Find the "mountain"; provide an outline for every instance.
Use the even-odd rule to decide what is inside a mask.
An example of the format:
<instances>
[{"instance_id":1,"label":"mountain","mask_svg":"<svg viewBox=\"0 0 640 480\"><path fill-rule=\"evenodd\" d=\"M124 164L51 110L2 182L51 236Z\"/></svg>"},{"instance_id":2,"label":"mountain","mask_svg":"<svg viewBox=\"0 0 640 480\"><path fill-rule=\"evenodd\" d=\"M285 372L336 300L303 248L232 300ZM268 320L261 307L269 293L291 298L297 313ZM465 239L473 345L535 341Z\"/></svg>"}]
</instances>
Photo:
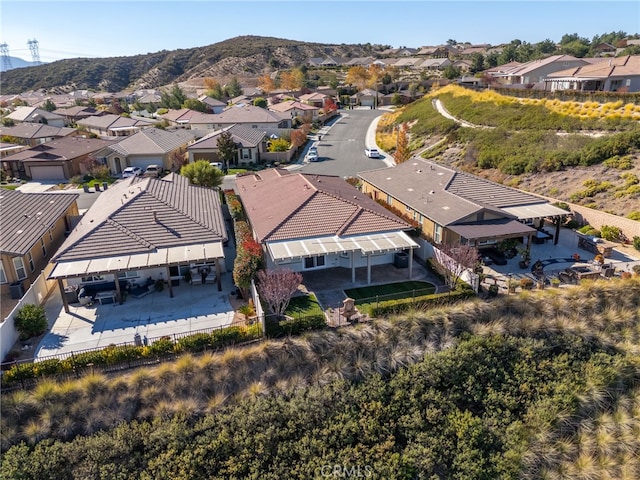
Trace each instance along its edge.
<instances>
[{"instance_id":1,"label":"mountain","mask_svg":"<svg viewBox=\"0 0 640 480\"><path fill-rule=\"evenodd\" d=\"M43 62L38 62L26 61L18 57L9 56L7 57L10 62L10 67L5 69L5 63L4 58L0 63L0 72L11 71L9 70L20 68L43 65Z\"/></svg>"},{"instance_id":2,"label":"mountain","mask_svg":"<svg viewBox=\"0 0 640 480\"><path fill-rule=\"evenodd\" d=\"M77 89L91 89L105 91L118 91L129 88L152 88L202 77L222 78L245 75L259 75L276 68L289 68L303 65L308 58L325 56L360 57L374 53L372 45L318 44L270 37L240 36L208 46L159 52L133 56L90 59L83 58L67 59L38 66L9 70L2 76L2 91L6 94L15 94L36 89L49 89L55 87L67 87Z\"/></svg>"}]
</instances>

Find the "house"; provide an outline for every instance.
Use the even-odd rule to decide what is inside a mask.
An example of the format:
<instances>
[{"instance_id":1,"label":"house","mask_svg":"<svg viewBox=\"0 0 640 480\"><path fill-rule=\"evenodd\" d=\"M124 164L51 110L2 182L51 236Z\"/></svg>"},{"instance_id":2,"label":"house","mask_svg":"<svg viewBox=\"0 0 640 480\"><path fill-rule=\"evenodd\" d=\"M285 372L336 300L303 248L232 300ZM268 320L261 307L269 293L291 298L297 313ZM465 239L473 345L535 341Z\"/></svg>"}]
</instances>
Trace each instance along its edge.
<instances>
[{"instance_id":1,"label":"house","mask_svg":"<svg viewBox=\"0 0 640 480\"><path fill-rule=\"evenodd\" d=\"M69 136L56 139L8 156L2 160L3 165L12 171L11 176L39 181L66 181L75 176L88 173L82 163L82 162L112 143L112 141L74 136Z\"/></svg>"},{"instance_id":2,"label":"house","mask_svg":"<svg viewBox=\"0 0 640 480\"><path fill-rule=\"evenodd\" d=\"M342 65L346 67L361 66L367 68L376 60L372 57L356 57L347 61Z\"/></svg>"},{"instance_id":3,"label":"house","mask_svg":"<svg viewBox=\"0 0 640 480\"><path fill-rule=\"evenodd\" d=\"M186 177L173 173L161 178L130 177L113 185L102 193L81 219L51 260L54 265L48 279L58 281L65 310L70 311L63 291L66 285L92 285L112 282L115 297L122 303L124 299L119 279L129 282L132 286L146 283L149 278L168 282L169 295L173 297L173 284L181 281L184 272L196 264L209 265L215 273L218 291L221 291L221 275L226 272L223 247L227 236L218 190L191 185Z\"/></svg>"},{"instance_id":4,"label":"house","mask_svg":"<svg viewBox=\"0 0 640 480\"><path fill-rule=\"evenodd\" d=\"M11 120L15 123L39 123L57 127L65 127L64 117L52 112L34 107L20 106L15 108L15 110L5 117L6 118Z\"/></svg>"},{"instance_id":5,"label":"house","mask_svg":"<svg viewBox=\"0 0 640 480\"><path fill-rule=\"evenodd\" d=\"M190 128L190 122L192 117L196 116L200 116L202 112L200 112L186 108L175 110L170 110L166 113L158 117L168 122L170 126L186 128Z\"/></svg>"},{"instance_id":6,"label":"house","mask_svg":"<svg viewBox=\"0 0 640 480\"><path fill-rule=\"evenodd\" d=\"M79 106L74 106L67 108L60 108L55 111L56 114L63 116L66 125L68 126L74 124L79 120L94 116L99 116L104 115L107 113L96 109L91 107Z\"/></svg>"},{"instance_id":7,"label":"house","mask_svg":"<svg viewBox=\"0 0 640 480\"><path fill-rule=\"evenodd\" d=\"M318 107L297 101L288 100L268 106L269 111L287 115L292 119L298 118L302 119L309 118L313 122L317 121L320 109Z\"/></svg>"},{"instance_id":8,"label":"house","mask_svg":"<svg viewBox=\"0 0 640 480\"><path fill-rule=\"evenodd\" d=\"M107 165L112 174L120 174L127 166L139 167L144 171L148 165L158 165L165 170L179 171L185 160L186 147L196 139L193 131L184 129L172 130L164 130L151 127L143 129L134 134L109 145L95 155L98 160Z\"/></svg>"},{"instance_id":9,"label":"house","mask_svg":"<svg viewBox=\"0 0 640 480\"><path fill-rule=\"evenodd\" d=\"M266 109L250 105L243 105L230 107L219 114L201 114L192 116L189 122L191 129L208 130L216 130L238 124L243 125L249 128L264 129L291 128L292 119L289 114L284 114L270 111Z\"/></svg>"},{"instance_id":10,"label":"house","mask_svg":"<svg viewBox=\"0 0 640 480\"><path fill-rule=\"evenodd\" d=\"M52 126L39 123L20 123L11 127L0 127L0 136L5 137L10 137L16 140L23 145L33 146L53 140L62 137L78 135L78 130L74 128Z\"/></svg>"},{"instance_id":11,"label":"house","mask_svg":"<svg viewBox=\"0 0 640 480\"><path fill-rule=\"evenodd\" d=\"M393 263L395 253L410 251L419 246L405 233L412 227L339 177L333 176L293 173L283 169L269 169L236 178L236 192L239 196L246 212L255 240L262 245L267 261L267 268L287 268L298 272L334 268L344 269L345 273L351 271L351 282L356 282L356 269L366 267L367 283L371 283L371 266ZM411 262L409 262L409 278L411 278Z\"/></svg>"},{"instance_id":12,"label":"house","mask_svg":"<svg viewBox=\"0 0 640 480\"><path fill-rule=\"evenodd\" d=\"M567 212L552 205L545 199L419 158L413 158L394 167L361 172L358 176L362 181L362 192L377 200L385 201L389 206L402 212L408 218L419 223L424 235L436 243L454 244L460 242L482 247L494 245L502 240L511 238L528 239L528 246L544 219L553 219L557 225L555 241L557 242L560 220Z\"/></svg>"},{"instance_id":13,"label":"house","mask_svg":"<svg viewBox=\"0 0 640 480\"><path fill-rule=\"evenodd\" d=\"M327 98L330 98L330 96L324 93L318 92L311 92L313 93L304 94L299 97L299 101L322 109Z\"/></svg>"},{"instance_id":14,"label":"house","mask_svg":"<svg viewBox=\"0 0 640 480\"><path fill-rule=\"evenodd\" d=\"M25 292L45 267L50 259L64 241L66 233L70 231L76 218L78 217L77 194L61 193L27 193L15 190L1 189L0 194L0 286L2 295L12 294L13 298L20 298L19 292ZM18 291L12 292L12 288Z\"/></svg>"},{"instance_id":15,"label":"house","mask_svg":"<svg viewBox=\"0 0 640 480\"><path fill-rule=\"evenodd\" d=\"M207 107L207 113L213 113L217 114L220 113L227 107L226 103L206 95L202 95L197 99L204 103Z\"/></svg>"},{"instance_id":16,"label":"house","mask_svg":"<svg viewBox=\"0 0 640 480\"><path fill-rule=\"evenodd\" d=\"M628 92L640 92L640 55L603 59L599 62L557 72L550 74L544 79L545 85L545 90L553 91L560 90Z\"/></svg>"},{"instance_id":17,"label":"house","mask_svg":"<svg viewBox=\"0 0 640 480\"><path fill-rule=\"evenodd\" d=\"M422 62L423 60L422 58L414 57L407 57L405 58L400 58L394 65L395 67L400 68L410 68L414 67Z\"/></svg>"},{"instance_id":18,"label":"house","mask_svg":"<svg viewBox=\"0 0 640 480\"><path fill-rule=\"evenodd\" d=\"M613 45L609 43L603 42L591 47L594 52L596 57L615 56L617 48Z\"/></svg>"},{"instance_id":19,"label":"house","mask_svg":"<svg viewBox=\"0 0 640 480\"><path fill-rule=\"evenodd\" d=\"M377 106L382 101L383 94L371 89L365 89L350 96L351 105L355 105L368 106L373 108Z\"/></svg>"},{"instance_id":20,"label":"house","mask_svg":"<svg viewBox=\"0 0 640 480\"><path fill-rule=\"evenodd\" d=\"M488 71L489 74L501 83L506 85L525 84L531 84L543 82L546 77L553 73L571 68L575 68L590 64L587 60L578 58L568 55L554 55L547 58L526 62L517 67L510 69L504 69L500 72L493 70Z\"/></svg>"},{"instance_id":21,"label":"house","mask_svg":"<svg viewBox=\"0 0 640 480\"><path fill-rule=\"evenodd\" d=\"M448 58L442 57L444 58L429 58L422 60L413 67L416 68L432 71L440 71L453 64Z\"/></svg>"},{"instance_id":22,"label":"house","mask_svg":"<svg viewBox=\"0 0 640 480\"><path fill-rule=\"evenodd\" d=\"M95 134L101 137L118 137L130 135L137 132L141 129L153 126L153 122L145 120L129 118L113 114L108 114L100 116L93 116L78 120L76 123L79 128Z\"/></svg>"},{"instance_id":23,"label":"house","mask_svg":"<svg viewBox=\"0 0 640 480\"><path fill-rule=\"evenodd\" d=\"M423 55L428 56L434 58L447 58L451 56L456 56L460 54L459 50L455 46L446 44L445 45L426 47L421 48L415 55Z\"/></svg>"},{"instance_id":24,"label":"house","mask_svg":"<svg viewBox=\"0 0 640 480\"><path fill-rule=\"evenodd\" d=\"M261 156L266 150L266 132L259 129L248 128L242 125L233 125L233 126L214 131L194 143L187 148L189 164L198 160L206 160L210 162L221 162L217 142L223 132L227 132L231 134L234 142L238 148L237 153L237 157L233 165L248 165L260 163Z\"/></svg>"}]
</instances>

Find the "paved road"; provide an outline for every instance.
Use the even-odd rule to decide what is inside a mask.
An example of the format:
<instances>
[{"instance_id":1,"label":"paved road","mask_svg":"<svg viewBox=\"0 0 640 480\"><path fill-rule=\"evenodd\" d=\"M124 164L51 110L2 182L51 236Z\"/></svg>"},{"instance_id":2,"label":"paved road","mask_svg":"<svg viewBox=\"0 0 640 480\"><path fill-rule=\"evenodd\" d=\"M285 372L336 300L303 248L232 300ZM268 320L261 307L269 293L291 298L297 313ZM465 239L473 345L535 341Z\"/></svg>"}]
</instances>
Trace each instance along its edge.
<instances>
[{"instance_id":1,"label":"paved road","mask_svg":"<svg viewBox=\"0 0 640 480\"><path fill-rule=\"evenodd\" d=\"M382 110L371 110L361 109L359 110L341 110L341 117L317 143L320 162L307 163L303 167L296 171L304 173L313 173L351 177L362 171L387 167L383 159L374 159L368 158L364 155L365 141L369 127L375 118L386 112Z\"/></svg>"}]
</instances>

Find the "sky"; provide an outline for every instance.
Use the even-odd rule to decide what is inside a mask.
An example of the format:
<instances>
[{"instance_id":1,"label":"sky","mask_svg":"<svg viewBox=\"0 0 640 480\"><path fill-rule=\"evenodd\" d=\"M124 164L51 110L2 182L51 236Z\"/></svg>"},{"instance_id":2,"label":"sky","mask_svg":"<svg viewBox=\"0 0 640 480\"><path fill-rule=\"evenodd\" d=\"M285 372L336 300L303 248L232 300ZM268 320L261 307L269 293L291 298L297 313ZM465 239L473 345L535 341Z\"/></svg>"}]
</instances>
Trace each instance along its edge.
<instances>
[{"instance_id":1,"label":"sky","mask_svg":"<svg viewBox=\"0 0 640 480\"><path fill-rule=\"evenodd\" d=\"M640 4L637 0L505 1L431 1L425 0L403 1L355 1L327 0L320 2L303 0L261 1L227 1L113 0L108 2L72 0L38 2L29 0L0 0L0 44L7 44L9 55L32 61L28 41L36 39L41 62L49 62L66 58L84 57L88 58L126 56L186 48L204 47L239 35L257 35L311 42L340 44L365 43L412 47L431 46L445 43L450 39L463 43L499 45L517 39L531 43L549 39L558 43L563 35L576 33L591 40L594 35L622 31L628 34L640 33Z\"/></svg>"}]
</instances>

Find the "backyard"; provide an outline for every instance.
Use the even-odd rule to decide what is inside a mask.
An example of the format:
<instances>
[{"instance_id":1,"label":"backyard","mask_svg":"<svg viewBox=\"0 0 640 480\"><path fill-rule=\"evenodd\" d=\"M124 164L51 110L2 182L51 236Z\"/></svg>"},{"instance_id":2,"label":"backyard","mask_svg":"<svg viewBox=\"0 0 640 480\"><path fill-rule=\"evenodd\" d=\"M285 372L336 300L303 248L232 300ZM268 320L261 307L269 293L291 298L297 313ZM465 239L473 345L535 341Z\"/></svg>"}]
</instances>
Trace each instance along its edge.
<instances>
[{"instance_id":1,"label":"backyard","mask_svg":"<svg viewBox=\"0 0 640 480\"><path fill-rule=\"evenodd\" d=\"M372 305L382 301L409 298L432 294L436 292L436 288L433 284L423 281L406 281L401 282L355 288L344 290L347 297L353 298L361 311L368 312Z\"/></svg>"}]
</instances>

